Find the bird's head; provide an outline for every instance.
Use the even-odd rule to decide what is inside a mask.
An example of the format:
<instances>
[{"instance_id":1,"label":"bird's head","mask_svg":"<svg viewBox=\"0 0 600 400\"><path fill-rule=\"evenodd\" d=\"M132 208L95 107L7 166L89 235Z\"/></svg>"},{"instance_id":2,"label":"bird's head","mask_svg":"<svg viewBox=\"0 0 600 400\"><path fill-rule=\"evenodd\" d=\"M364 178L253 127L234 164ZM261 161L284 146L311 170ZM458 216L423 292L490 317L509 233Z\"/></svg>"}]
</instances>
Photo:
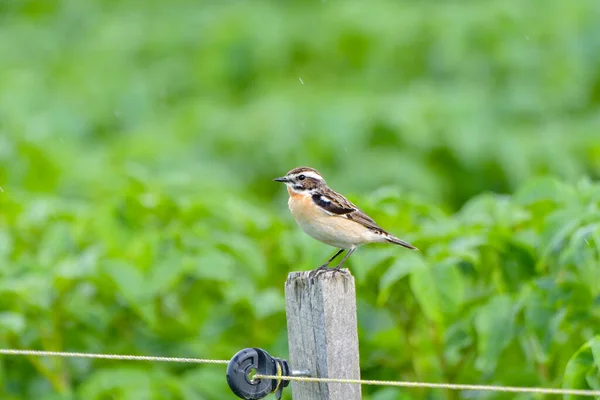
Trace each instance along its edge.
<instances>
[{"instance_id":1,"label":"bird's head","mask_svg":"<svg viewBox=\"0 0 600 400\"><path fill-rule=\"evenodd\" d=\"M288 188L293 191L299 193L310 191L326 184L324 179L320 173L314 169L309 167L300 167L290 170L284 177L275 178L274 181L285 183Z\"/></svg>"}]
</instances>

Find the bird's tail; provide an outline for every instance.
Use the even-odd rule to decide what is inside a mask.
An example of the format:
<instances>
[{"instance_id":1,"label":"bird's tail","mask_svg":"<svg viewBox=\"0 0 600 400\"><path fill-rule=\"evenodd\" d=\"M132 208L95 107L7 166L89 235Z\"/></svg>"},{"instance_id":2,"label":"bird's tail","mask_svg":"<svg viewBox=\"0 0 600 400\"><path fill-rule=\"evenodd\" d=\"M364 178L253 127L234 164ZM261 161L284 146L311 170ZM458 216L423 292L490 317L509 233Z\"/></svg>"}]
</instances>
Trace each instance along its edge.
<instances>
[{"instance_id":1,"label":"bird's tail","mask_svg":"<svg viewBox=\"0 0 600 400\"><path fill-rule=\"evenodd\" d=\"M402 240L391 235L388 235L386 238L387 241L391 243L399 245L412 250L419 250L416 247Z\"/></svg>"}]
</instances>

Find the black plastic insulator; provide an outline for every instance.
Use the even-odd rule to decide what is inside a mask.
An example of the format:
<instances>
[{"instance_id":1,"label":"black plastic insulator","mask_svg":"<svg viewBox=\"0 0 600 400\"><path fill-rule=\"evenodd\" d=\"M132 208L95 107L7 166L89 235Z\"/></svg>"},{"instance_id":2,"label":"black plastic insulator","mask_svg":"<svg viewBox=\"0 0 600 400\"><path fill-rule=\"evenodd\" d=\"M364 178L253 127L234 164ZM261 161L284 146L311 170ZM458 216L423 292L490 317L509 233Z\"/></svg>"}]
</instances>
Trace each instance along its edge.
<instances>
[{"instance_id":1,"label":"black plastic insulator","mask_svg":"<svg viewBox=\"0 0 600 400\"><path fill-rule=\"evenodd\" d=\"M289 366L286 360L271 357L265 350L258 348L247 348L240 351L233 356L228 365L226 374L228 384L233 393L239 397L246 400L257 400L262 399L271 393L275 392L277 400L281 398L283 388L289 386L289 381L285 380L267 379L252 379L252 374L271 375L278 375L278 364L281 371L281 376L289 376L290 371Z\"/></svg>"}]
</instances>

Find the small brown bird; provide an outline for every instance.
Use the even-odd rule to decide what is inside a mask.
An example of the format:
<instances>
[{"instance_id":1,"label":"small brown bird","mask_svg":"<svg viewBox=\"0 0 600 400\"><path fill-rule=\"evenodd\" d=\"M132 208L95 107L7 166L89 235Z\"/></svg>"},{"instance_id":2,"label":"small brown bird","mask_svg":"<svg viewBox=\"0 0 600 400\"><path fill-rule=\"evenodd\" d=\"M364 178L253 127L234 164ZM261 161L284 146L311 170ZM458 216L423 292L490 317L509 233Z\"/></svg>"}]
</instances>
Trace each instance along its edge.
<instances>
[{"instance_id":1,"label":"small brown bird","mask_svg":"<svg viewBox=\"0 0 600 400\"><path fill-rule=\"evenodd\" d=\"M285 183L289 194L288 206L298 225L310 236L322 242L340 249L325 263L318 268L314 272L325 270L334 259L347 249L347 254L333 270L338 271L358 246L369 243L375 243L388 242L414 250L418 250L414 246L390 234L376 224L376 222L343 196L329 188L320 173L313 168L305 167L298 167L288 172L285 176L273 179L276 181Z\"/></svg>"}]
</instances>

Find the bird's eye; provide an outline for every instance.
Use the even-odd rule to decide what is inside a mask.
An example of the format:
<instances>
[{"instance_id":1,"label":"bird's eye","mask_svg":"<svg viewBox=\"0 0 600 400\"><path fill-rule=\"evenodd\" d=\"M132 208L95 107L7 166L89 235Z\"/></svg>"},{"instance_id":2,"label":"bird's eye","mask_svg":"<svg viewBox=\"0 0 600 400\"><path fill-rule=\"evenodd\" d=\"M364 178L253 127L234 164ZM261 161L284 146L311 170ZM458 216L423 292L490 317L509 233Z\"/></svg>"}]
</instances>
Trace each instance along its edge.
<instances>
[{"instance_id":1,"label":"bird's eye","mask_svg":"<svg viewBox=\"0 0 600 400\"><path fill-rule=\"evenodd\" d=\"M300 180L304 180L306 178L305 175L301 174L303 175L299 175L298 178Z\"/></svg>"}]
</instances>

